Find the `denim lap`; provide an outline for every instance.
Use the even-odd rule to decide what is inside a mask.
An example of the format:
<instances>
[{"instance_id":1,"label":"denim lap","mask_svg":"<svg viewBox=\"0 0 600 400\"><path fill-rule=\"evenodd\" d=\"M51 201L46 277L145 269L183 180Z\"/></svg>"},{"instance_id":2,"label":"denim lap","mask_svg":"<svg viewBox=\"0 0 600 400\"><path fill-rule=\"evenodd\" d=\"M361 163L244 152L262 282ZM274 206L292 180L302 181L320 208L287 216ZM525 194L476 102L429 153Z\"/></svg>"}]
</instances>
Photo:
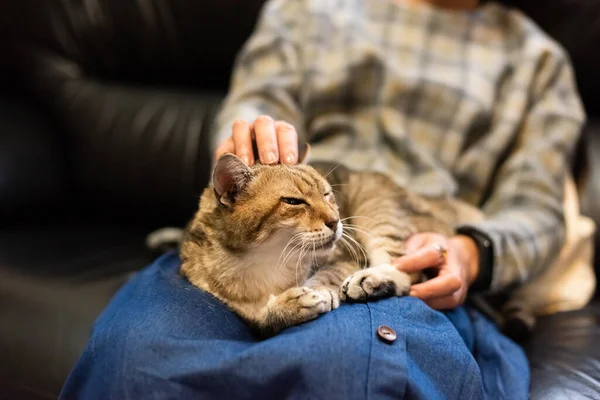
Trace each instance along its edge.
<instances>
[{"instance_id":1,"label":"denim lap","mask_svg":"<svg viewBox=\"0 0 600 400\"><path fill-rule=\"evenodd\" d=\"M258 341L243 322L214 297L190 285L179 273L179 259L170 252L139 273L118 292L95 324L91 339L63 388L60 398L113 399L131 398L180 399L303 399L482 398L493 397L498 393L510 393L519 398L527 395L527 385L514 383L516 378L528 376L527 361L517 345L500 335L490 322L471 310L463 308L454 311L447 316L412 298L391 298L371 303L347 304L313 321L288 329L268 340ZM397 336L392 342L383 340L377 330L382 326L390 328ZM474 343L484 347L486 358L483 363L475 357ZM478 363L487 366L488 375Z\"/></svg>"}]
</instances>

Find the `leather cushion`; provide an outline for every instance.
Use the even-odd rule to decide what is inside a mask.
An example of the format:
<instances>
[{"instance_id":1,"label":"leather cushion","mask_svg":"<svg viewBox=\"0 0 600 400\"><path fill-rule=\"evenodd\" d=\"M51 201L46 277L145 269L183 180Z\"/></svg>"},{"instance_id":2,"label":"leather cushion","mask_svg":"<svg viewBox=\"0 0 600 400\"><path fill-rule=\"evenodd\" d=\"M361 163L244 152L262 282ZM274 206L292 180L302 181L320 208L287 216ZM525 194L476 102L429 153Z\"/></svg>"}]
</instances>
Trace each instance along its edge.
<instances>
[{"instance_id":1,"label":"leather cushion","mask_svg":"<svg viewBox=\"0 0 600 400\"><path fill-rule=\"evenodd\" d=\"M181 85L187 88L195 86L205 89L225 89L229 80L231 66L237 52L252 30L257 16L264 0L204 0L200 1L176 0L166 2L162 0L47 1L29 0L4 0L0 10L0 26L7 32L1 36L17 42L17 47L28 47L26 51L47 52L74 63L88 75L106 80L167 85Z\"/></svg>"},{"instance_id":2,"label":"leather cushion","mask_svg":"<svg viewBox=\"0 0 600 400\"><path fill-rule=\"evenodd\" d=\"M34 225L0 229L0 322L0 398L26 399L31 398L55 399L72 366L87 343L93 323L112 296L125 281L131 272L142 268L152 260L144 246L145 231L124 229L118 226L104 226L94 223L73 222L56 225Z\"/></svg>"},{"instance_id":3,"label":"leather cushion","mask_svg":"<svg viewBox=\"0 0 600 400\"><path fill-rule=\"evenodd\" d=\"M67 182L65 152L49 125L36 108L28 101L15 95L0 95L0 224L27 218L36 218L41 211L48 212L60 201Z\"/></svg>"},{"instance_id":4,"label":"leather cushion","mask_svg":"<svg viewBox=\"0 0 600 400\"><path fill-rule=\"evenodd\" d=\"M152 219L155 224L185 224L196 208L199 195L206 184L212 157L207 143L213 118L221 99L219 95L106 84L83 77L72 76L61 69L60 63L40 68L40 82L45 82L44 99L63 128L60 132L63 150L60 160L67 164L70 191L81 194L84 202L97 210L125 222L138 222ZM12 182L12 188L5 191L7 195L36 177L24 176L25 168L20 175L19 184ZM40 158L40 164L32 163L30 169L47 166L46 175L52 172L52 164ZM31 149L25 149L33 154L36 149L49 149L31 141ZM23 140L22 131L10 132L11 138ZM29 157L12 153L18 162ZM41 173L38 183L49 182ZM41 143L48 142L51 136L47 135Z\"/></svg>"},{"instance_id":5,"label":"leather cushion","mask_svg":"<svg viewBox=\"0 0 600 400\"><path fill-rule=\"evenodd\" d=\"M600 301L597 301L582 310L554 315L540 318L534 335L525 348L530 361L531 371L531 400L570 399L593 399L600 398L600 347L598 343L600 339Z\"/></svg>"}]
</instances>

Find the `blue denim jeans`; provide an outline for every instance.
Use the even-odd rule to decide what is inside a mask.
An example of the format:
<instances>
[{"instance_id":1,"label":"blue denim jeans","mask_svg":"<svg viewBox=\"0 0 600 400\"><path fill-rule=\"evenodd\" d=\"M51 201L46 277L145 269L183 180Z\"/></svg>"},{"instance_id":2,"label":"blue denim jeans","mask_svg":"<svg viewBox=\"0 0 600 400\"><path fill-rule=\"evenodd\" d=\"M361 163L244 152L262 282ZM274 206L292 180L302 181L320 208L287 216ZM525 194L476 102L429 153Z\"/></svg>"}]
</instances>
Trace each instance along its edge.
<instances>
[{"instance_id":1,"label":"blue denim jeans","mask_svg":"<svg viewBox=\"0 0 600 400\"><path fill-rule=\"evenodd\" d=\"M393 298L362 304L344 304L338 309L310 322L288 329L268 340L258 341L242 321L215 298L191 285L179 275L179 257L172 253L162 257L130 280L116 295L97 321L88 344L63 387L61 399L343 399L517 399L527 399L529 383L528 362L520 347L499 333L492 323L475 311L464 307L445 313L432 310L419 300L412 298ZM393 341L381 340L380 326L389 327L396 337Z\"/></svg>"}]
</instances>

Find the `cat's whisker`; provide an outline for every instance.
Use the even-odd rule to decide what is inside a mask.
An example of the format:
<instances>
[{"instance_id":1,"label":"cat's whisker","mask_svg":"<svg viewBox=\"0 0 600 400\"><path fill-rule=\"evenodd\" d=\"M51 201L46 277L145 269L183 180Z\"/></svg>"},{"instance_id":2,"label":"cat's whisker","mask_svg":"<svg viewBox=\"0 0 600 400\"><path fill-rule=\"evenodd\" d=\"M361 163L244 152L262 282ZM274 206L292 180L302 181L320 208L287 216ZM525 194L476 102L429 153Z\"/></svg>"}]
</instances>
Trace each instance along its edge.
<instances>
[{"instance_id":1,"label":"cat's whisker","mask_svg":"<svg viewBox=\"0 0 600 400\"><path fill-rule=\"evenodd\" d=\"M345 224L344 227L345 230L346 228L351 231L355 231L363 234L371 238L371 239L375 239L375 237L369 233L366 229L353 225L349 224Z\"/></svg>"},{"instance_id":2,"label":"cat's whisker","mask_svg":"<svg viewBox=\"0 0 600 400\"><path fill-rule=\"evenodd\" d=\"M295 253L296 255L299 251L301 246L297 243L292 249L280 264L276 267L275 272L276 273L278 273L285 268L286 264L294 257Z\"/></svg>"},{"instance_id":3,"label":"cat's whisker","mask_svg":"<svg viewBox=\"0 0 600 400\"><path fill-rule=\"evenodd\" d=\"M297 241L296 239L301 238L302 238L302 234L301 233L296 235L295 236L296 240L294 245L288 252L280 263L278 263L278 267L276 269L277 273L278 272L287 265L288 262L297 254L298 254L303 245L304 240Z\"/></svg>"},{"instance_id":4,"label":"cat's whisker","mask_svg":"<svg viewBox=\"0 0 600 400\"><path fill-rule=\"evenodd\" d=\"M294 245L294 246L288 253L282 261L283 262L279 263L277 269L276 267L276 272L278 272L283 268L284 268L288 261L296 254L301 250L303 243L299 242Z\"/></svg>"},{"instance_id":5,"label":"cat's whisker","mask_svg":"<svg viewBox=\"0 0 600 400\"><path fill-rule=\"evenodd\" d=\"M329 170L325 176L324 174L324 177L325 179L338 168L341 164L338 164L336 165Z\"/></svg>"},{"instance_id":6,"label":"cat's whisker","mask_svg":"<svg viewBox=\"0 0 600 400\"><path fill-rule=\"evenodd\" d=\"M364 267L366 267L368 262L368 258L366 250L359 242L350 236L348 235L346 235L347 239L353 242L356 246L361 252L365 260Z\"/></svg>"},{"instance_id":7,"label":"cat's whisker","mask_svg":"<svg viewBox=\"0 0 600 400\"><path fill-rule=\"evenodd\" d=\"M302 255L302 251L304 247L304 239L303 239L299 248L297 252L299 254L297 260L294 271L295 273L295 279L296 285L297 287L298 278L297 274L298 262L300 259Z\"/></svg>"},{"instance_id":8,"label":"cat's whisker","mask_svg":"<svg viewBox=\"0 0 600 400\"><path fill-rule=\"evenodd\" d=\"M346 243L347 248L352 249L352 254L353 252L352 258L356 265L357 265L361 268L365 268L367 265L366 261L366 257L364 255L364 252L359 248L365 260L361 260L361 258L358 253L353 244L349 239L353 239L349 237L344 239Z\"/></svg>"},{"instance_id":9,"label":"cat's whisker","mask_svg":"<svg viewBox=\"0 0 600 400\"><path fill-rule=\"evenodd\" d=\"M346 235L345 240L351 252L353 260L354 260L357 265L362 265L359 254L353 243L350 241L350 237Z\"/></svg>"},{"instance_id":10,"label":"cat's whisker","mask_svg":"<svg viewBox=\"0 0 600 400\"><path fill-rule=\"evenodd\" d=\"M288 241L286 245L283 249L277 262L277 266L279 266L282 260L282 259L286 253L286 251L290 245L294 242L294 240L297 235L295 235Z\"/></svg>"},{"instance_id":11,"label":"cat's whisker","mask_svg":"<svg viewBox=\"0 0 600 400\"><path fill-rule=\"evenodd\" d=\"M305 239L303 239L302 246L300 253L300 255L296 263L295 270L296 286L299 286L298 271L300 264L301 263L308 248L307 244Z\"/></svg>"},{"instance_id":12,"label":"cat's whisker","mask_svg":"<svg viewBox=\"0 0 600 400\"><path fill-rule=\"evenodd\" d=\"M351 256L355 262L355 263L360 265L360 262L358 254L354 248L354 247L351 242L347 239L350 237L346 234L342 232L342 237L349 251Z\"/></svg>"},{"instance_id":13,"label":"cat's whisker","mask_svg":"<svg viewBox=\"0 0 600 400\"><path fill-rule=\"evenodd\" d=\"M342 223L343 222L350 219L358 219L360 218L369 220L374 222L378 222L373 218L365 216L355 215L353 216L351 216L341 219Z\"/></svg>"},{"instance_id":14,"label":"cat's whisker","mask_svg":"<svg viewBox=\"0 0 600 400\"><path fill-rule=\"evenodd\" d=\"M366 228L363 226L358 225L349 223L345 223L344 226L345 227L353 228L355 229L359 229L365 232L369 232L368 228Z\"/></svg>"},{"instance_id":15,"label":"cat's whisker","mask_svg":"<svg viewBox=\"0 0 600 400\"><path fill-rule=\"evenodd\" d=\"M316 250L316 244L313 244L313 250L314 264L316 268L318 265L318 260Z\"/></svg>"},{"instance_id":16,"label":"cat's whisker","mask_svg":"<svg viewBox=\"0 0 600 400\"><path fill-rule=\"evenodd\" d=\"M367 268L368 266L368 256L366 252L366 251L363 246L359 245L361 247L359 247L363 255L363 259L362 268Z\"/></svg>"},{"instance_id":17,"label":"cat's whisker","mask_svg":"<svg viewBox=\"0 0 600 400\"><path fill-rule=\"evenodd\" d=\"M366 250L363 245L356 240L356 239L351 236L348 236L348 239L355 243L358 248L362 253L366 261L368 258Z\"/></svg>"},{"instance_id":18,"label":"cat's whisker","mask_svg":"<svg viewBox=\"0 0 600 400\"><path fill-rule=\"evenodd\" d=\"M282 265L284 265L286 260L287 259L289 254L293 252L293 250L297 247L297 243L293 243L295 244L288 250L293 241L290 238L290 240L286 245L283 250L282 250L277 262L276 265L275 271L278 272Z\"/></svg>"},{"instance_id":19,"label":"cat's whisker","mask_svg":"<svg viewBox=\"0 0 600 400\"><path fill-rule=\"evenodd\" d=\"M282 251L278 260L276 270L277 272L281 266L285 264L286 256L283 261L282 263L282 257L284 257L287 248L298 238L302 236L302 233L298 233L291 237L290 239ZM290 251L294 249L296 247L294 246Z\"/></svg>"},{"instance_id":20,"label":"cat's whisker","mask_svg":"<svg viewBox=\"0 0 600 400\"><path fill-rule=\"evenodd\" d=\"M342 237L340 241L348 250L349 254L353 261L357 264L359 264L359 262L356 258L356 255L354 255L351 253L355 250L353 250L351 245L347 242L346 238Z\"/></svg>"}]
</instances>

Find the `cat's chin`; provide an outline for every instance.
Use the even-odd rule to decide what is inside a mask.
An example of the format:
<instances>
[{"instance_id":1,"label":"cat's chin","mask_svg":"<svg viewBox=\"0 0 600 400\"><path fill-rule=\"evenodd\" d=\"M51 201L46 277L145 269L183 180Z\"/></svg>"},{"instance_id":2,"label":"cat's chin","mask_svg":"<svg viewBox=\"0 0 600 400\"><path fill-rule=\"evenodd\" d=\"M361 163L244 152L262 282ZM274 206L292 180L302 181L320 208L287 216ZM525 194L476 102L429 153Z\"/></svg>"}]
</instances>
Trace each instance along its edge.
<instances>
[{"instance_id":1,"label":"cat's chin","mask_svg":"<svg viewBox=\"0 0 600 400\"><path fill-rule=\"evenodd\" d=\"M337 235L332 235L331 237L324 241L319 244L316 244L314 248L317 251L325 251L332 250L334 247L339 238L338 239Z\"/></svg>"}]
</instances>

